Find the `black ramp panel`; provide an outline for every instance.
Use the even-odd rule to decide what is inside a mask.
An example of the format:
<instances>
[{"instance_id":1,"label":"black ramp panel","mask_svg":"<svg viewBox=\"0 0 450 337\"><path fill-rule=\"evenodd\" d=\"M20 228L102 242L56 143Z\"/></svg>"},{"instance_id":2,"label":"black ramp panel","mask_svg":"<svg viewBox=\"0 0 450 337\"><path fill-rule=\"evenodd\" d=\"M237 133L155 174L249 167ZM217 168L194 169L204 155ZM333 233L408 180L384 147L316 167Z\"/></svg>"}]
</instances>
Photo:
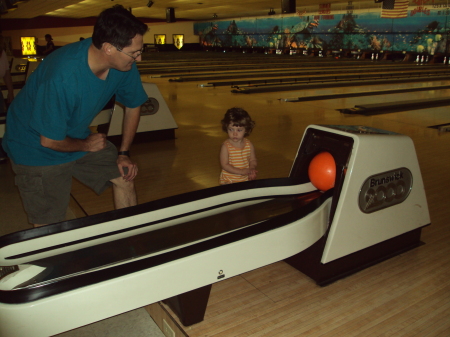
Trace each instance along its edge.
<instances>
[{"instance_id":1,"label":"black ramp panel","mask_svg":"<svg viewBox=\"0 0 450 337\"><path fill-rule=\"evenodd\" d=\"M181 224L160 229L129 237L50 257L34 261L33 264L44 267L49 267L54 270L40 282L48 281L102 267L144 256L218 235L264 221L289 212L304 205L321 194L320 192L314 192L305 196L299 197L276 198L272 200L210 216Z\"/></svg>"}]
</instances>

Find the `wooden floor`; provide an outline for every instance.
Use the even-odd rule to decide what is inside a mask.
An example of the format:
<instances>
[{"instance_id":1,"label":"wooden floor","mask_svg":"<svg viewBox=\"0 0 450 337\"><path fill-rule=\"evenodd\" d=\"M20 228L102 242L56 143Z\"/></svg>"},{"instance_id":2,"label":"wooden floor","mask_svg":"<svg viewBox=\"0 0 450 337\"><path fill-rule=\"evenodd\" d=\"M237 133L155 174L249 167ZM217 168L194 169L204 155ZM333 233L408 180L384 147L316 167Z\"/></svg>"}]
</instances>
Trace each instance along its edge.
<instances>
[{"instance_id":1,"label":"wooden floor","mask_svg":"<svg viewBox=\"0 0 450 337\"><path fill-rule=\"evenodd\" d=\"M337 109L350 108L361 103L367 104L449 96L450 90L431 91L295 103L286 102L281 99L313 94L449 84L450 81L327 89L256 94L233 94L230 87L200 87L201 82L169 82L167 78L152 78L148 75L142 75L143 81L156 83L167 103L178 125L175 139L132 145L132 156L139 166L139 174L136 180L139 203L218 185L219 171L219 149L226 136L219 124L227 108L238 106L245 108L256 122L256 126L250 138L256 149L259 179L284 177L288 175L306 126L315 124L365 125L409 135L414 141L424 181L432 222L421 234L424 245L322 288L318 286L309 278L282 261L217 283L213 285L204 321L187 328L177 322L187 336L334 336L450 336L450 133L440 133L428 126L450 123L450 107L437 107L370 116L341 114ZM90 215L114 209L111 190L99 197L79 183L74 183L72 195L86 213ZM162 305L164 309L170 313L170 309Z\"/></svg>"},{"instance_id":2,"label":"wooden floor","mask_svg":"<svg viewBox=\"0 0 450 337\"><path fill-rule=\"evenodd\" d=\"M367 104L446 96L450 94L448 90L353 98L297 103L285 102L279 99L322 93L388 89L387 85L350 88L339 88L300 92L291 91L248 95L231 93L230 87L198 87L205 82L176 83L146 75L142 80L157 83L179 126L174 140L133 145L133 159L138 162L140 172L137 181L139 203L217 185L220 170L218 156L221 143L227 137L220 127L220 121L228 107L237 106L246 108L256 122L256 128L250 138L255 145L258 162L258 178L284 177L288 175L306 125L314 124L364 125L406 134L413 139L421 167L433 224L423 230L422 239L425 245L322 288L282 261L218 283L213 285L204 321L189 327L178 324L188 336L441 336L450 336L450 211L450 133L439 133L427 126L450 123L450 107L442 107L408 111L372 116L346 115L339 113L336 109L349 108L361 103ZM112 198L108 193L100 197L93 196L91 191L76 185L73 195L89 214L112 209ZM395 85L390 88L448 84L443 82Z\"/></svg>"}]
</instances>

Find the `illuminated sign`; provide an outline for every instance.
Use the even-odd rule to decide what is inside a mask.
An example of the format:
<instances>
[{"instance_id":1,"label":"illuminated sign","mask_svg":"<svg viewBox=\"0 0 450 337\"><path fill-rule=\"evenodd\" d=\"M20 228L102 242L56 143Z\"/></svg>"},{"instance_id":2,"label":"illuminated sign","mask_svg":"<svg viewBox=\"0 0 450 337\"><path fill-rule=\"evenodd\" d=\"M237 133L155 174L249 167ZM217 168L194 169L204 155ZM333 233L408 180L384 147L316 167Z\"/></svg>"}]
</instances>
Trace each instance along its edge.
<instances>
[{"instance_id":1,"label":"illuminated sign","mask_svg":"<svg viewBox=\"0 0 450 337\"><path fill-rule=\"evenodd\" d=\"M22 55L25 56L31 55L35 55L37 54L36 49L36 38L34 37L21 37Z\"/></svg>"},{"instance_id":2,"label":"illuminated sign","mask_svg":"<svg viewBox=\"0 0 450 337\"><path fill-rule=\"evenodd\" d=\"M184 34L173 34L173 44L179 49L181 49L183 47L184 41Z\"/></svg>"},{"instance_id":3,"label":"illuminated sign","mask_svg":"<svg viewBox=\"0 0 450 337\"><path fill-rule=\"evenodd\" d=\"M164 34L155 34L154 37L155 42L153 43L156 45L160 44L161 45L166 43L166 35Z\"/></svg>"}]
</instances>

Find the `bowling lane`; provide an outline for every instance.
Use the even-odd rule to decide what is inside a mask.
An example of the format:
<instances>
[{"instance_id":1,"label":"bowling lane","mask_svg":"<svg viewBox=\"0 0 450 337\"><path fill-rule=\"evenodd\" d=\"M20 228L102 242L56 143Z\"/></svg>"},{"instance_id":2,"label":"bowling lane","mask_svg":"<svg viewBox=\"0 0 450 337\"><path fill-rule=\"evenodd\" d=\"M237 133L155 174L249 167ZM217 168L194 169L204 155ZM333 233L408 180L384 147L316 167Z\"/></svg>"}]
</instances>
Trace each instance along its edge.
<instances>
[{"instance_id":1,"label":"bowling lane","mask_svg":"<svg viewBox=\"0 0 450 337\"><path fill-rule=\"evenodd\" d=\"M220 172L219 153L221 144L226 138L226 134L221 130L220 121L228 107L239 106L247 110L256 122L255 129L249 139L255 144L259 169L258 179L286 177L289 172L304 130L310 124L366 125L382 129L393 130L399 128L400 132L412 136L425 133L434 134L431 130L422 129L423 126L447 123L444 110L433 108L425 113L412 112L413 120L408 120L409 111L372 117L341 114L338 109L351 108L360 103L373 104L448 96L450 90L432 90L409 93L354 97L291 103L283 100L310 96L380 90L417 88L441 85L449 85L450 81L423 82L388 85L374 85L297 90L246 95L231 93L231 87L198 87L205 82L169 82L167 78L151 78L149 73L141 76L143 81L157 84L179 128L175 132L176 139L132 145L133 158L138 163L139 171L136 181L139 204L160 198L218 185L218 177ZM73 186L73 195L88 215L113 210L112 193L108 190L100 197L75 181ZM338 62L315 62L316 66L348 67L351 63ZM363 61L354 63L383 68L391 63ZM312 63L298 59L299 67ZM429 67L439 69L440 64ZM416 131L415 125L421 129ZM413 62L407 65L414 66Z\"/></svg>"}]
</instances>

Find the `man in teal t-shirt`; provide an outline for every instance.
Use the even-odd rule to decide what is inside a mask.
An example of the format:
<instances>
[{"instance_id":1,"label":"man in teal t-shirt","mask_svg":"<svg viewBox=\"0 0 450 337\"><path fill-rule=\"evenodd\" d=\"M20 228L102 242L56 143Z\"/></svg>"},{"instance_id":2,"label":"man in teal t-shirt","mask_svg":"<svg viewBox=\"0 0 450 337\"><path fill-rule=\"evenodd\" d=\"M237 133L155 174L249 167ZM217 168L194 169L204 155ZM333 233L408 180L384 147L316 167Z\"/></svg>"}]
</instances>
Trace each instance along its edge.
<instances>
[{"instance_id":1,"label":"man in teal t-shirt","mask_svg":"<svg viewBox=\"0 0 450 337\"><path fill-rule=\"evenodd\" d=\"M100 194L112 184L116 209L132 206L137 203L133 180L137 173L137 165L129 159L129 150L140 119L140 107L147 99L135 61L140 60L143 44L143 36L148 30L147 25L141 22L122 6L117 5L102 12L98 18L91 38L62 47L44 59L32 74L9 108L3 145L10 158L24 205L30 222L36 227L64 220L69 201L72 177L76 178ZM122 142L119 151L107 140L104 134L90 132L89 126L93 119L114 96L116 100L125 106L125 112Z\"/></svg>"}]
</instances>

